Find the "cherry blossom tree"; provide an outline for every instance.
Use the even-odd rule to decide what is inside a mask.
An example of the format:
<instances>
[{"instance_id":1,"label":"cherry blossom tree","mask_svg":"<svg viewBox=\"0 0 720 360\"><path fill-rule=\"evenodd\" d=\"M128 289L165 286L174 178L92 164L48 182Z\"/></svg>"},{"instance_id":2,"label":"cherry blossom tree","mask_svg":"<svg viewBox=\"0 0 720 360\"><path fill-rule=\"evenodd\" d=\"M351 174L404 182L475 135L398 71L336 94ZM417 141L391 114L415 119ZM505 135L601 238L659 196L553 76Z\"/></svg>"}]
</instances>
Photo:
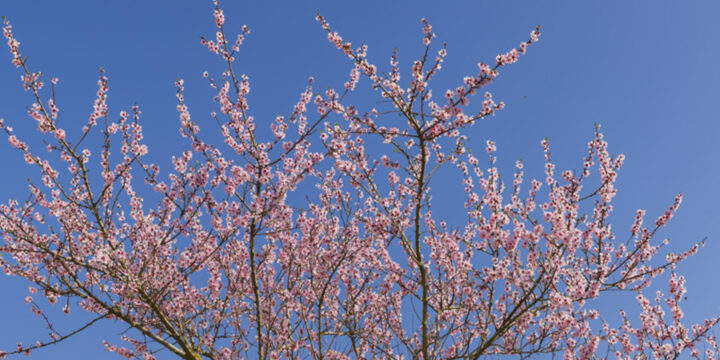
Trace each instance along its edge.
<instances>
[{"instance_id":1,"label":"cherry blossom tree","mask_svg":"<svg viewBox=\"0 0 720 360\"><path fill-rule=\"evenodd\" d=\"M212 115L219 125L225 144L206 143L184 100L182 80L176 81L180 135L187 140L187 150L173 159L171 172L162 174L159 166L146 162L139 107L112 114L106 103L110 81L103 72L99 75L97 95L87 124L78 130L59 128L54 78L47 85L40 72L31 69L6 18L3 30L12 58L33 101L28 110L47 146L47 155L23 142L8 124L0 122L9 142L40 174L41 184L30 183L28 201L11 200L0 206L0 264L5 274L22 277L32 284L25 303L46 323L50 336L0 352L0 356L27 354L81 333L97 322L120 322L129 328L120 339L104 343L107 350L129 359L152 359L169 354L185 359L474 359L502 355L575 358L637 358L718 357L718 346L709 332L719 318L690 326L683 324L684 277L675 272L676 265L697 251L701 242L678 254L666 252L653 235L671 219L683 199L680 194L655 221L645 222L645 211L639 209L630 230L614 230L608 221L623 155L611 155L598 125L578 171L555 171L548 140L540 142L545 161L544 179L524 182L523 164L518 161L514 175L500 178L494 142L488 140L481 152L472 154L468 128L505 107L484 89L540 39L539 26L526 41L465 77L457 88L434 94L429 83L441 69L447 50L435 44L431 24L422 20L424 51L411 67L407 81L402 81L397 52L385 71L370 61L367 47L347 43L320 14L317 19L332 45L349 58L350 75L342 88L317 92L312 77L289 115L270 120L253 118L248 99L250 79L234 70L235 54L250 31L244 26L229 39L223 11L215 3L216 38L200 42L227 64L216 76L204 72L220 110ZM433 173L441 167L457 168L465 193L466 219L450 219L433 212ZM618 324L608 320L595 306L609 291L620 291L637 300L639 308L621 312ZM362 78L369 83L385 107L363 110L346 99ZM69 316L83 310L96 318L67 331L54 326L46 307L58 307ZM648 288L662 273L669 273L669 292L647 295ZM103 140L94 155L84 142L93 136Z\"/></svg>"}]
</instances>

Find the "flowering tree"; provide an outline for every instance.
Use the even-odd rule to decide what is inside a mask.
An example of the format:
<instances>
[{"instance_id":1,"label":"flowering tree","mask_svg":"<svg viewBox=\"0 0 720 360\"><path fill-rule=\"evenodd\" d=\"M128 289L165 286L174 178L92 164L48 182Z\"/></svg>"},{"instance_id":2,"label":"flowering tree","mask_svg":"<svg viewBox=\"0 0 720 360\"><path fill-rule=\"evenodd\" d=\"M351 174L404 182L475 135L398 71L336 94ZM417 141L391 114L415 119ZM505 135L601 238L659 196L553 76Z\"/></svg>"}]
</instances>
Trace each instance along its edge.
<instances>
[{"instance_id":1,"label":"flowering tree","mask_svg":"<svg viewBox=\"0 0 720 360\"><path fill-rule=\"evenodd\" d=\"M244 26L235 41L227 40L224 13L215 5L216 39L201 42L228 64L217 78L204 74L217 93L218 114L212 114L220 125L225 145L205 143L184 102L182 79L176 83L181 135L188 140L189 149L172 160L173 172L161 177L158 166L142 161L146 153L137 107L112 116L107 106L108 79L101 73L90 121L77 133L58 128L54 88L48 97L41 74L30 69L6 19L3 26L14 65L22 71L22 85L34 98L28 112L45 138L49 155L41 157L0 121L11 145L41 172L42 184L30 184L30 200L0 205L0 264L7 275L21 276L33 284L26 302L46 322L51 337L1 352L0 357L24 353L63 341L100 321L119 321L132 329L122 337L123 344L105 343L106 349L129 359L153 359L161 349L184 359L401 359L477 359L491 355L561 354L566 358L677 358L683 352L694 357L718 357L718 346L708 333L718 317L690 327L683 325L684 278L674 273L676 264L698 251L699 243L684 252L657 259L664 242L654 241L655 232L669 221L682 200L680 195L652 224L644 224L645 211L639 209L630 231L615 233L607 221L623 156L611 156L598 126L579 171L564 171L557 177L547 140L542 141L546 164L544 181L533 180L523 191L523 164L518 162L511 186L500 180L493 141L486 142L485 167L471 151L465 129L504 107L482 89L495 80L503 66L516 62L540 36L538 27L518 48L497 56L493 64L479 64L479 71L435 101L429 83L441 68L446 52L444 45L432 56L432 27L423 19L424 54L411 66L409 83L401 84L397 53L385 73L368 60L366 45L353 49L319 14L317 18L332 44L349 58L353 67L343 89L314 93L311 80L289 116L271 120L269 137L259 130L248 103L249 79L233 70L234 56L249 30ZM468 217L461 222L433 214L432 175L441 166L456 166L462 175ZM621 312L620 324L609 323L594 307L607 291L625 291L636 297L641 311L638 319ZM42 307L59 305L68 316L76 306L96 317L71 331L59 331ZM387 103L387 108L362 110L345 100L363 76ZM642 292L664 271L670 271L669 294L649 299ZM97 160L82 145L89 136L103 137ZM482 93L479 106L471 107L471 97Z\"/></svg>"}]
</instances>

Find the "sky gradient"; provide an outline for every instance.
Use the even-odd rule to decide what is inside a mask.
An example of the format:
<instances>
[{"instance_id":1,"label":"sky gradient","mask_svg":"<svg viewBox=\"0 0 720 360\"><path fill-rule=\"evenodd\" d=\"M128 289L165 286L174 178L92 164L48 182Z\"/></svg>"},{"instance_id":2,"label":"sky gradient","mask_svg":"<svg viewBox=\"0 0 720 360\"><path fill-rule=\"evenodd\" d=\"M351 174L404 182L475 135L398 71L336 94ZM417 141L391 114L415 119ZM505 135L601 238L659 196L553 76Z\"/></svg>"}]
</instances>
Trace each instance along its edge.
<instances>
[{"instance_id":1,"label":"sky gradient","mask_svg":"<svg viewBox=\"0 0 720 360\"><path fill-rule=\"evenodd\" d=\"M542 177L542 138L548 137L558 170L580 168L587 142L593 138L593 123L601 124L611 153L627 155L618 179L613 219L617 233L627 234L636 209L648 210L647 222L661 214L681 191L685 200L668 226L658 233L657 238L671 238L670 250L677 251L707 237L707 244L698 255L678 267L687 279L686 321L695 322L720 313L717 257L720 253L720 168L718 144L720 139L720 71L716 65L720 55L716 29L720 3L707 1L556 2L425 1L365 2L325 1L301 2L245 2L223 1L228 32L235 33L246 23L252 31L239 52L237 70L248 75L251 82L250 107L256 119L270 119L290 112L311 75L316 79L316 88L341 87L353 65L331 45L314 17L318 10L348 42L369 44L369 59L386 70L391 50L397 46L403 73L422 50L420 18L427 17L437 35L436 43L447 42L448 54L441 74L432 86L438 94L459 84L463 76L477 73L477 62L493 63L495 56L517 46L540 23L543 37L518 62L503 69L498 79L489 88L495 99L506 102L506 109L474 126L469 134L478 152L487 138L497 143L500 168L510 172L516 159L524 159L527 180ZM218 130L209 119L213 93L202 76L204 70L217 73L223 68L219 58L200 45L199 36L214 37L211 1L182 0L69 2L36 0L1 2L0 14L8 17L32 69L58 79L57 94L61 125L70 135L87 121L96 89L98 70L102 66L109 79L109 113L115 115L137 103L143 112L142 122L152 161L167 170L170 158L186 148L179 135L174 80L185 79L185 98L204 135L218 140ZM1 276L0 285L0 349L13 349L17 341L34 342L37 334L46 337L43 325L23 302L28 284L21 279ZM33 147L36 125L24 108L32 103L31 95L22 90L19 71L9 63L11 58L4 43L0 55L0 117ZM115 340L123 328L107 325L30 356L34 359L115 357L103 350L101 339ZM7 142L3 134L0 144L0 202L27 197L27 178L37 174ZM638 305L619 300L618 304L603 304L609 308L622 306L634 314ZM378 96L362 98L371 92L363 85L357 90L360 101L376 101ZM449 175L439 182L459 180Z\"/></svg>"}]
</instances>

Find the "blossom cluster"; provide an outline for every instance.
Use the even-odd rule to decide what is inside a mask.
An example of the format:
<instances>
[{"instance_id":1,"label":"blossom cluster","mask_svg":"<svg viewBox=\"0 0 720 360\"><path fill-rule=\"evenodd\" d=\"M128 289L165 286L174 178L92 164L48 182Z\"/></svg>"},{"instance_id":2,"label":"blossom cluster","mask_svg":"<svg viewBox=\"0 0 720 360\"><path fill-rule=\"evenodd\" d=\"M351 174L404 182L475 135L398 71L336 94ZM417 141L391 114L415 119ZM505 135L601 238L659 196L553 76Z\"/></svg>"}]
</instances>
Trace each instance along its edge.
<instances>
[{"instance_id":1,"label":"blossom cluster","mask_svg":"<svg viewBox=\"0 0 720 360\"><path fill-rule=\"evenodd\" d=\"M50 154L41 158L1 120L9 142L40 173L42 184L30 184L27 202L12 200L0 206L0 266L5 274L22 277L32 284L25 302L50 330L49 337L0 353L0 357L22 354L63 341L99 321L117 321L129 327L117 341L104 341L105 349L127 359L153 360L161 349L183 359L477 359L485 356L563 354L564 359L591 359L608 353L622 359L719 356L717 343L709 333L719 318L688 326L683 323L684 277L676 273L676 265L698 251L700 243L678 254L661 252L667 242L654 240L658 230L667 225L681 204L681 194L653 224L644 221L647 211L638 209L626 241L617 239L609 221L623 155L612 156L598 126L577 172L556 170L547 138L539 142L545 164L543 178L525 183L524 163L518 161L509 183L500 175L496 144L489 139L481 152L472 154L469 127L504 108L487 89L504 66L515 62L540 38L539 27L518 47L496 57L494 66L483 64L434 101L431 84L448 54L445 45L434 51L432 26L423 18L421 33L426 55L412 62L407 83L402 83L397 51L393 53L387 73L370 61L366 44L355 48L333 29L322 15L316 16L330 43L351 60L350 76L341 88L315 92L312 77L289 112L269 120L255 118L250 108L250 77L236 72L233 58L250 30L243 26L234 44L227 42L225 13L214 3L215 40L200 41L227 65L217 76L204 71L218 108L210 117L221 126L222 144L206 142L185 98L184 80L175 82L180 133L188 148L173 158L167 174L144 159L148 152L137 106L114 114L107 105L111 81L102 71L89 119L78 137L56 126L60 114L54 96L45 100L40 72L32 72L23 61L8 21L3 26L14 64L22 69L22 86L34 96L27 113L37 124ZM467 216L461 219L433 211L434 197L446 184L437 184L432 175L439 169L458 172L465 198L441 200L464 205ZM595 306L609 291L629 292L639 306L636 318L621 310L619 324L610 323ZM95 316L72 331L56 330L45 307L61 306L66 316L76 307ZM364 111L345 98L366 78L386 107ZM664 273L669 273L669 295L658 292L649 299L648 288ZM103 139L97 151L82 147L83 139L96 133Z\"/></svg>"}]
</instances>

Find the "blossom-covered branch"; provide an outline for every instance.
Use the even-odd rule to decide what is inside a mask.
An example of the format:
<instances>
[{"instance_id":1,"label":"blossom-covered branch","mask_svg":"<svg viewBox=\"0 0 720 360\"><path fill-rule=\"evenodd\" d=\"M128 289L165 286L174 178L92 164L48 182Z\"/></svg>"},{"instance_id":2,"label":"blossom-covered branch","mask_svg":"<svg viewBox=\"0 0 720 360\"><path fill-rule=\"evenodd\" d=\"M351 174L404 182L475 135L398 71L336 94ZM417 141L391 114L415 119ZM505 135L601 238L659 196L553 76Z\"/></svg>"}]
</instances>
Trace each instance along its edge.
<instances>
[{"instance_id":1,"label":"blossom-covered branch","mask_svg":"<svg viewBox=\"0 0 720 360\"><path fill-rule=\"evenodd\" d=\"M340 88L315 92L312 77L289 113L270 119L255 119L249 99L250 77L235 70L235 56L251 30L242 25L237 36L229 37L224 11L214 2L215 40L201 39L201 44L223 61L220 73L204 72L219 108L209 117L217 123L224 142L218 145L206 141L186 102L183 80L176 81L180 135L187 141L187 149L172 159L171 172L161 173L159 166L147 162L139 106L113 115L106 104L110 91L109 77L101 70L96 97L88 121L78 132L59 128L60 109L55 99L55 78L48 97L42 73L31 70L7 19L2 29L23 86L34 102L27 108L46 144L47 155L40 156L3 120L0 124L11 146L39 171L42 184L29 184L29 199L0 205L0 264L5 274L22 277L32 284L27 302L49 329L50 337L0 353L0 357L22 354L57 343L82 332L98 321L116 321L128 327L120 339L104 342L106 349L126 358L150 360L163 350L183 359L477 359L491 355L542 356L561 353L566 358L637 358L718 357L718 346L710 332L718 317L690 327L682 322L685 278L676 273L676 265L698 251L701 242L679 254L667 253L654 234L671 220L682 200L681 194L654 222L645 222L646 210L638 210L628 233L614 231L609 221L623 155L612 156L598 125L579 170L556 172L547 138L537 148L545 155L544 179L526 185L523 163L518 161L511 182L501 180L495 142L486 141L483 156L472 152L468 128L505 107L487 90L507 64L515 63L540 38L539 26L516 48L496 56L493 64L478 63L478 69L434 100L431 82L448 54L446 46L435 47L431 23L422 19L423 54L412 63L407 82L402 81L397 51L393 53L387 72L371 61L367 44L352 48L319 13L317 19L332 44L350 59L350 75ZM639 317L623 311L615 325L594 308L608 291L623 291L638 301ZM465 188L465 198L448 200L463 205L467 216L460 219L433 212L435 190L449 185ZM44 306L57 306L70 317L78 307L95 318L68 331L57 330ZM366 80L388 108L362 110L347 99ZM668 296L657 293L653 303L645 292L665 272L670 273ZM462 174L457 184L437 184L432 177L440 168ZM95 157L83 140L99 136L103 141Z\"/></svg>"}]
</instances>

